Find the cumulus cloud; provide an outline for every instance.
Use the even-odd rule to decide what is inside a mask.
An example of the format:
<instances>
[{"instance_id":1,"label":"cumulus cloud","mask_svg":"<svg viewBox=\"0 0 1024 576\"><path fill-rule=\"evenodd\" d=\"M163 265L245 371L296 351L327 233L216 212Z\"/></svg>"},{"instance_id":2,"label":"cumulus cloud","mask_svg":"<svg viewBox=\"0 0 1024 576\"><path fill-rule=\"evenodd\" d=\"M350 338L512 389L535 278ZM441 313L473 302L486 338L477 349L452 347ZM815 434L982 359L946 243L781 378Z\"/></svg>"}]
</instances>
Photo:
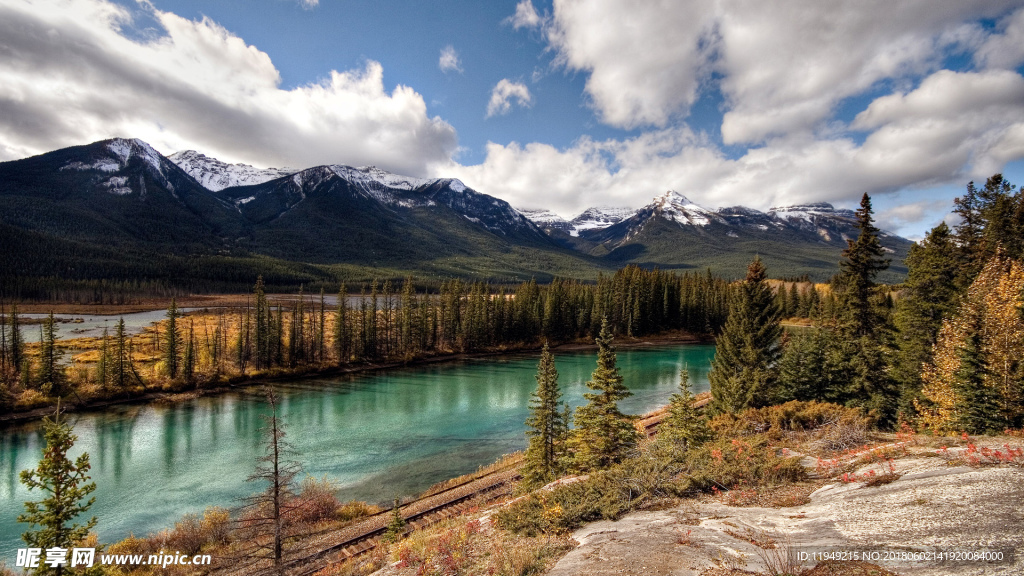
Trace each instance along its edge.
<instances>
[{"instance_id":1,"label":"cumulus cloud","mask_svg":"<svg viewBox=\"0 0 1024 576\"><path fill-rule=\"evenodd\" d=\"M536 28L541 26L543 21L533 5L531 0L521 0L516 6L515 13L504 21L510 24L516 29L525 28Z\"/></svg>"},{"instance_id":2,"label":"cumulus cloud","mask_svg":"<svg viewBox=\"0 0 1024 576\"><path fill-rule=\"evenodd\" d=\"M545 206L567 216L599 203L639 207L663 190L674 189L711 208L741 204L760 209L813 201L827 201L850 206L865 192L873 195L984 178L1012 160L1024 158L1024 78L1013 72L997 70L976 73L937 72L925 79L915 91L878 97L854 122L855 128L872 131L860 145L849 137L822 139L805 136L774 138L734 159L724 156L714 144L684 126L649 131L633 138L599 141L583 138L564 150L543 144L488 144L486 160L477 166L447 166L469 185L525 207Z\"/></svg>"},{"instance_id":3,"label":"cumulus cloud","mask_svg":"<svg viewBox=\"0 0 1024 576\"><path fill-rule=\"evenodd\" d=\"M390 92L385 91L381 64L369 60L362 69L331 73L319 82L288 90L280 89L281 78L269 56L209 19L193 21L149 7L166 34L146 40L132 40L120 32L132 24L131 12L113 3L100 0L43 1L32 3L3 3L0 14L0 159L9 159L115 136L141 137L165 153L191 147L227 160L263 165L307 166L325 163L373 164L403 173L424 174L430 165L448 160L457 147L455 130L441 119L428 117L423 97L407 86L397 86Z\"/></svg>"},{"instance_id":4,"label":"cumulus cloud","mask_svg":"<svg viewBox=\"0 0 1024 576\"><path fill-rule=\"evenodd\" d=\"M975 52L974 59L977 64L988 67L1012 69L1024 63L1024 7L1001 20L999 26L1001 33L988 38L980 48Z\"/></svg>"},{"instance_id":5,"label":"cumulus cloud","mask_svg":"<svg viewBox=\"0 0 1024 576\"><path fill-rule=\"evenodd\" d=\"M319 0L298 0L300 4L303 8L308 9L316 8L319 4Z\"/></svg>"},{"instance_id":6,"label":"cumulus cloud","mask_svg":"<svg viewBox=\"0 0 1024 576\"><path fill-rule=\"evenodd\" d=\"M924 200L901 205L880 211L876 215L876 225L883 230L895 231L907 226L924 222L941 221L950 211L953 205L950 201L943 199L939 200Z\"/></svg>"},{"instance_id":7,"label":"cumulus cloud","mask_svg":"<svg viewBox=\"0 0 1024 576\"><path fill-rule=\"evenodd\" d=\"M532 98L528 88L525 84L518 82L513 82L507 79L502 79L493 87L490 99L488 103L486 117L507 114L511 109L511 100L515 99L518 105L524 107L529 107L532 103Z\"/></svg>"},{"instance_id":8,"label":"cumulus cloud","mask_svg":"<svg viewBox=\"0 0 1024 576\"><path fill-rule=\"evenodd\" d=\"M441 50L439 60L439 67L441 71L446 73L452 71L463 73L460 59L457 52L452 45L448 45Z\"/></svg>"},{"instance_id":9,"label":"cumulus cloud","mask_svg":"<svg viewBox=\"0 0 1024 576\"><path fill-rule=\"evenodd\" d=\"M1000 15L1015 4L1012 0L965 2L958 0L864 0L816 3L793 0L767 3L756 0L691 0L682 8L675 3L616 0L594 3L568 0L556 3L547 39L567 69L590 72L585 89L599 118L609 125L626 128L668 125L673 118L685 117L712 72L717 72L727 108L721 130L727 144L758 144L771 137L818 129L842 99L865 92L881 81L929 73L939 68L945 48L973 45L980 31L967 20ZM1015 41L1016 27L1007 24L1006 43Z\"/></svg>"},{"instance_id":10,"label":"cumulus cloud","mask_svg":"<svg viewBox=\"0 0 1024 576\"><path fill-rule=\"evenodd\" d=\"M568 1L555 3L552 22L547 31L549 42L558 54L558 62L570 69L590 72L585 88L592 105L602 122L618 127L631 128L650 125L665 126L673 115L685 112L695 99L701 76L700 72L712 42L714 0L696 0L683 8L671 2L632 2L625 0L613 0L599 3Z\"/></svg>"}]
</instances>

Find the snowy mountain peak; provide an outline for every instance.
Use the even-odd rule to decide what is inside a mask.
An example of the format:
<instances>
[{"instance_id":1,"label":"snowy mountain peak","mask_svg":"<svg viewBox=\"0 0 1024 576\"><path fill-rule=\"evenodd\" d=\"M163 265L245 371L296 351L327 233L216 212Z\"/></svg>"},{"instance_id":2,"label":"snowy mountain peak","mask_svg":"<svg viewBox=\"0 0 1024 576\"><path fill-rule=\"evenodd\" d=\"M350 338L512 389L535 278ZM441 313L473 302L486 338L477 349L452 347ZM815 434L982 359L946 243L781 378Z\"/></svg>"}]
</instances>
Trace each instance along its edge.
<instances>
[{"instance_id":1,"label":"snowy mountain peak","mask_svg":"<svg viewBox=\"0 0 1024 576\"><path fill-rule=\"evenodd\" d=\"M234 186L245 186L259 184L298 172L288 168L273 168L261 169L243 163L232 164L210 157L193 150L187 150L174 153L167 158L209 190L216 192Z\"/></svg>"},{"instance_id":2,"label":"snowy mountain peak","mask_svg":"<svg viewBox=\"0 0 1024 576\"><path fill-rule=\"evenodd\" d=\"M651 206L655 212L668 219L682 225L690 225L707 226L715 216L714 212L697 205L681 194L670 190L655 198Z\"/></svg>"},{"instance_id":3,"label":"snowy mountain peak","mask_svg":"<svg viewBox=\"0 0 1024 576\"><path fill-rule=\"evenodd\" d=\"M769 215L786 220L802 220L810 222L817 216L844 217L854 217L854 212L847 209L837 209L831 204L825 202L821 202L771 208L768 212Z\"/></svg>"},{"instance_id":4,"label":"snowy mountain peak","mask_svg":"<svg viewBox=\"0 0 1024 576\"><path fill-rule=\"evenodd\" d=\"M543 229L560 230L571 234L574 230L573 225L568 221L558 214L548 209L518 209L518 212L541 228Z\"/></svg>"},{"instance_id":5,"label":"snowy mountain peak","mask_svg":"<svg viewBox=\"0 0 1024 576\"><path fill-rule=\"evenodd\" d=\"M577 236L582 231L594 229L603 229L618 223L631 217L637 212L633 209L618 207L601 206L589 208L571 220L572 229L569 233L573 236Z\"/></svg>"}]
</instances>

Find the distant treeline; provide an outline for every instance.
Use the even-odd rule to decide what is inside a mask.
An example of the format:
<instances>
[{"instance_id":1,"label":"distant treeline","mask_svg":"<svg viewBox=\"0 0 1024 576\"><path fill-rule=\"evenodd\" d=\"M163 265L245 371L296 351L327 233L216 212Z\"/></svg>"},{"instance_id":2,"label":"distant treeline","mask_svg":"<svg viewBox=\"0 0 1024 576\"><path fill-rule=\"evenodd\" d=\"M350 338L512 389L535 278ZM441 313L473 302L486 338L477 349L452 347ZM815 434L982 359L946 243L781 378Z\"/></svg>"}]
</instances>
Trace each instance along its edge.
<instances>
[{"instance_id":1,"label":"distant treeline","mask_svg":"<svg viewBox=\"0 0 1024 576\"><path fill-rule=\"evenodd\" d=\"M199 387L238 376L305 371L364 362L401 361L441 354L533 347L545 340L553 343L595 338L605 317L616 334L637 337L678 330L711 336L719 331L727 315L731 283L708 272L679 274L630 266L590 283L558 279L546 286L530 280L513 287L452 279L441 283L437 290L417 290L417 280L373 282L358 287L361 298L348 298L350 287L341 285L336 305L328 305L324 290L315 295L300 291L297 297L269 299L263 278L258 278L247 307L183 316L174 304L155 334L127 338L122 329L102 339L97 362L91 366L79 363L63 370L57 343L59 328L51 321L44 322L39 353L28 354L16 334L17 314L10 305L0 315L0 380L6 405L24 409L23 394L29 392L35 403L70 395L80 398L136 393L151 389L183 389Z\"/></svg>"}]
</instances>

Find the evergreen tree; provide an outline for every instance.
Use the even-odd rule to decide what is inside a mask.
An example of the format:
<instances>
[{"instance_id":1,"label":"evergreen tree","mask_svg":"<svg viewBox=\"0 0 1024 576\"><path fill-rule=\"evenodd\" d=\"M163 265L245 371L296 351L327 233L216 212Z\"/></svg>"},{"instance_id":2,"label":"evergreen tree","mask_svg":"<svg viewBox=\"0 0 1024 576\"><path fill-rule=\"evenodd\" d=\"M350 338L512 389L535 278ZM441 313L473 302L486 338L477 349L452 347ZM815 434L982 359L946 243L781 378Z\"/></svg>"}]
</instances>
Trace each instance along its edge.
<instances>
[{"instance_id":1,"label":"evergreen tree","mask_svg":"<svg viewBox=\"0 0 1024 576\"><path fill-rule=\"evenodd\" d=\"M525 456L525 461L522 474L524 482L528 487L542 485L558 477L564 457L564 446L560 443L566 434L567 422L562 419L561 409L561 393L558 386L558 376L553 357L546 342L542 351L536 378L538 387L531 397L530 416L526 421L529 444Z\"/></svg>"},{"instance_id":2,"label":"evergreen tree","mask_svg":"<svg viewBox=\"0 0 1024 576\"><path fill-rule=\"evenodd\" d=\"M952 388L957 398L956 418L953 424L955 428L972 434L1001 433L1007 424L1000 416L999 392L990 387L982 345L980 326L973 326L958 353L959 366L953 375Z\"/></svg>"},{"instance_id":3,"label":"evergreen tree","mask_svg":"<svg viewBox=\"0 0 1024 576\"><path fill-rule=\"evenodd\" d=\"M12 304L9 322L9 336L7 341L7 345L9 364L15 372L20 370L24 363L24 345L20 325L20 321L16 304Z\"/></svg>"},{"instance_id":4,"label":"evergreen tree","mask_svg":"<svg viewBox=\"0 0 1024 576\"><path fill-rule=\"evenodd\" d=\"M392 512L390 521L381 537L383 542L388 543L394 543L401 539L406 530L406 523L401 514L400 507L400 500L396 497L393 502Z\"/></svg>"},{"instance_id":5,"label":"evergreen tree","mask_svg":"<svg viewBox=\"0 0 1024 576\"><path fill-rule=\"evenodd\" d=\"M263 278L259 276L254 287L254 329L255 353L254 358L256 370L266 369L270 367L272 354L271 343L272 321L271 310L266 296Z\"/></svg>"},{"instance_id":6,"label":"evergreen tree","mask_svg":"<svg viewBox=\"0 0 1024 576\"><path fill-rule=\"evenodd\" d=\"M185 337L184 347L182 356L181 369L183 379L187 382L192 382L195 374L197 359L195 346L194 323L190 321L188 331Z\"/></svg>"},{"instance_id":7,"label":"evergreen tree","mask_svg":"<svg viewBox=\"0 0 1024 576\"><path fill-rule=\"evenodd\" d=\"M941 434L956 433L962 430L999 430L1024 425L1024 380L1021 376L1024 353L1024 318L1021 314L1022 298L1024 291L1024 265L998 253L984 265L953 316L944 320L932 352L932 358L923 368L921 398L915 405L920 415L919 422L926 428ZM998 408L992 411L993 400Z\"/></svg>"},{"instance_id":8,"label":"evergreen tree","mask_svg":"<svg viewBox=\"0 0 1024 576\"><path fill-rule=\"evenodd\" d=\"M108 330L104 328L101 347L96 369L96 381L99 386L105 390L108 386L111 369L111 358L109 346L109 337Z\"/></svg>"},{"instance_id":9,"label":"evergreen tree","mask_svg":"<svg viewBox=\"0 0 1024 576\"><path fill-rule=\"evenodd\" d=\"M22 536L28 547L45 549L60 548L69 550L85 539L89 532L97 523L95 516L81 524L75 523L76 518L85 513L95 501L94 497L87 499L96 487L88 475L90 469L89 454L83 453L73 461L67 456L78 437L72 433L72 427L62 419L59 406L53 418L45 418L43 423L46 448L36 469L21 471L19 480L30 490L40 490L45 496L42 500L26 502L24 514L18 516L17 521L29 524L29 529ZM52 567L40 561L36 574L61 574L66 571L64 566Z\"/></svg>"},{"instance_id":10,"label":"evergreen tree","mask_svg":"<svg viewBox=\"0 0 1024 576\"><path fill-rule=\"evenodd\" d=\"M337 307L335 314L334 333L334 340L335 354L338 360L339 365L349 362L353 353L352 346L352 331L349 325L350 319L350 312L347 299L347 290L343 283L339 289Z\"/></svg>"},{"instance_id":11,"label":"evergreen tree","mask_svg":"<svg viewBox=\"0 0 1024 576\"><path fill-rule=\"evenodd\" d=\"M856 241L848 240L840 262L840 272L834 279L834 287L840 296L848 331L854 337L868 336L873 338L883 322L874 297L877 285L875 281L878 273L888 268L889 260L883 257L884 251L878 237L879 230L873 225L872 206L868 195L864 194L859 208L856 212L859 234Z\"/></svg>"},{"instance_id":12,"label":"evergreen tree","mask_svg":"<svg viewBox=\"0 0 1024 576\"><path fill-rule=\"evenodd\" d=\"M175 299L172 298L171 304L166 314L167 320L164 338L164 343L163 356L166 375L172 379L177 378L179 370L179 359L181 339L177 323L179 316Z\"/></svg>"},{"instance_id":13,"label":"evergreen tree","mask_svg":"<svg viewBox=\"0 0 1024 576\"><path fill-rule=\"evenodd\" d=\"M737 412L750 407L759 407L772 404L779 396L777 372L777 363L781 353L779 340L782 334L778 309L771 291L766 282L766 270L758 256L749 264L746 279L734 289L725 326L716 343L716 353L709 376L713 398L711 408L714 413Z\"/></svg>"},{"instance_id":14,"label":"evergreen tree","mask_svg":"<svg viewBox=\"0 0 1024 576\"><path fill-rule=\"evenodd\" d=\"M625 387L617 367L612 332L607 319L603 319L600 335L596 340L599 348L598 352L597 367L587 385L593 392L583 394L588 403L576 411L574 422L575 426L571 439L572 464L577 471L586 472L604 469L621 460L638 441L638 434L630 418L619 411L617 402L632 395L630 391Z\"/></svg>"},{"instance_id":15,"label":"evergreen tree","mask_svg":"<svg viewBox=\"0 0 1024 576\"><path fill-rule=\"evenodd\" d=\"M667 416L659 423L657 441L671 446L676 449L685 451L697 448L712 438L712 433L706 418L698 409L693 406L694 398L690 386L687 369L685 367L680 371L679 392L671 395Z\"/></svg>"},{"instance_id":16,"label":"evergreen tree","mask_svg":"<svg viewBox=\"0 0 1024 576\"><path fill-rule=\"evenodd\" d=\"M57 324L52 310L42 324L39 369L37 380L40 389L45 395L62 396L65 392L66 376L60 362L63 355L63 350L57 346L58 332Z\"/></svg>"},{"instance_id":17,"label":"evergreen tree","mask_svg":"<svg viewBox=\"0 0 1024 576\"><path fill-rule=\"evenodd\" d=\"M131 359L129 353L128 338L126 334L124 320L120 318L115 331L113 355L110 364L109 382L118 390L125 390L132 381Z\"/></svg>"},{"instance_id":18,"label":"evergreen tree","mask_svg":"<svg viewBox=\"0 0 1024 576\"><path fill-rule=\"evenodd\" d=\"M954 312L959 298L956 282L959 266L957 259L959 249L946 223L941 223L929 232L924 240L912 246L906 260L908 275L898 302L894 319L897 332L897 349L892 368L892 374L900 389L899 411L905 415L913 415L913 402L919 399L921 383L921 367L931 360L931 352L943 319Z\"/></svg>"}]
</instances>

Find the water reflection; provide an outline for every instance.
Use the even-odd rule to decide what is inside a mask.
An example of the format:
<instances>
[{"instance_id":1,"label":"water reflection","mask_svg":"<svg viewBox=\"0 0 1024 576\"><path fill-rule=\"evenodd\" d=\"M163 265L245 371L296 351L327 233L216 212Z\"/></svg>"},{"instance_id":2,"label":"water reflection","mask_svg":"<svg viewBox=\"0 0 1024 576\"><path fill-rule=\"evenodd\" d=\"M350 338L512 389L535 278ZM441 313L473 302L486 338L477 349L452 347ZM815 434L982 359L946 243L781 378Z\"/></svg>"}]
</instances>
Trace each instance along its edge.
<instances>
[{"instance_id":1,"label":"water reflection","mask_svg":"<svg viewBox=\"0 0 1024 576\"><path fill-rule=\"evenodd\" d=\"M342 498L382 502L398 494L414 494L433 483L474 469L525 445L523 430L531 392L535 389L536 353L278 385L280 404L289 440L296 448L306 474L334 478L342 488ZM98 532L104 541L119 539L131 532L142 535L168 526L184 513L200 511L208 505L233 506L260 487L245 481L263 452L260 430L269 411L259 388L171 405L128 406L77 416L75 432L80 438L72 454L90 453L97 500L90 513L99 516ZM714 347L693 346L619 351L619 361L626 383L635 394L620 405L625 412L638 414L664 403L676 388L679 368L687 364L696 391L707 389L707 372ZM18 471L36 466L43 443L38 423L2 431L0 442L0 561L18 546L25 527L14 522L26 500L39 499L18 483ZM557 365L565 400L578 407L596 361L592 352L558 354Z\"/></svg>"}]
</instances>

